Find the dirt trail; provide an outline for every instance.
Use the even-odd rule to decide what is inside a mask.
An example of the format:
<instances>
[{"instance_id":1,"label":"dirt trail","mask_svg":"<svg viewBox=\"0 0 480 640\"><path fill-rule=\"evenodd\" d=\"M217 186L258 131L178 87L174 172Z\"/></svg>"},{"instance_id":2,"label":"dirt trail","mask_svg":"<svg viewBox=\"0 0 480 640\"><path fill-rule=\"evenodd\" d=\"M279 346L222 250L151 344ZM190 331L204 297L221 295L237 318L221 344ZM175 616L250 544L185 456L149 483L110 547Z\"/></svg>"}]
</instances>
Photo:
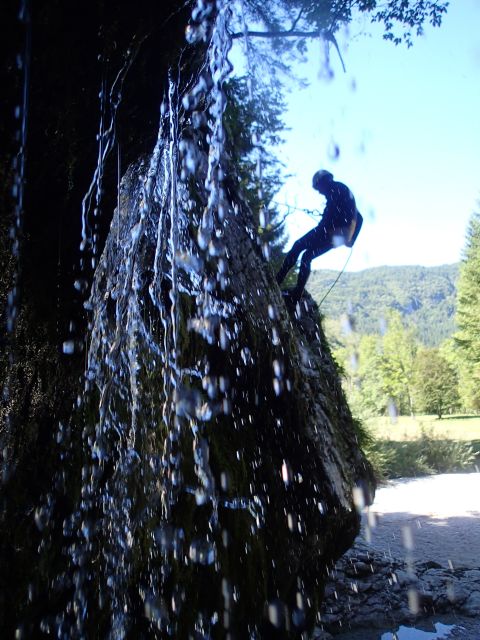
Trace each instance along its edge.
<instances>
[{"instance_id":1,"label":"dirt trail","mask_svg":"<svg viewBox=\"0 0 480 640\"><path fill-rule=\"evenodd\" d=\"M364 520L362 536L374 549L397 558L410 559L414 561L434 561L444 566L480 568L480 472L466 474L446 474L415 479L397 480L377 490L374 504L369 508Z\"/></svg>"},{"instance_id":2,"label":"dirt trail","mask_svg":"<svg viewBox=\"0 0 480 640\"><path fill-rule=\"evenodd\" d=\"M393 601L384 598L381 603L383 607L375 608L375 594L368 600L370 590L366 590L367 606L363 606L347 620L344 629L350 628L351 632L335 633L335 640L391 640L395 637L411 640L446 637L461 640L480 640L480 495L480 473L447 474L422 478L393 481L377 491L374 504L367 510L363 518L362 532L352 552L367 550L375 556L382 553L387 563L396 564L393 559L405 562L404 571L396 571L398 579L408 579L408 565L417 574L418 564L431 562L446 568L456 582L456 593L463 592L464 604L441 616L439 611L431 617L420 616L409 620ZM445 570L433 568L423 574L423 581L428 573L437 575L437 584L433 581L428 583L433 600L445 590L441 577ZM398 621L377 629L378 622L390 607L391 618ZM455 626L447 635L435 633L439 621ZM334 637L327 633L317 635L322 639ZM397 633L401 624L406 625ZM347 618L345 610L342 615Z\"/></svg>"}]
</instances>

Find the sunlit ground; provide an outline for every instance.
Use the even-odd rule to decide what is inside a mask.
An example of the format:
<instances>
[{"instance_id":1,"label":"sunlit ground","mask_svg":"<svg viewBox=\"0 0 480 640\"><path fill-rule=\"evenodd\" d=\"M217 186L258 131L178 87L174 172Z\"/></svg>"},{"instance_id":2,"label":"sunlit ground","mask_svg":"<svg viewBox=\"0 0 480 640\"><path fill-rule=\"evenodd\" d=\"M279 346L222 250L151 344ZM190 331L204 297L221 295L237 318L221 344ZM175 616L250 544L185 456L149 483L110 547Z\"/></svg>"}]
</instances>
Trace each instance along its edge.
<instances>
[{"instance_id":1,"label":"sunlit ground","mask_svg":"<svg viewBox=\"0 0 480 640\"><path fill-rule=\"evenodd\" d=\"M465 517L480 517L480 473L472 473L470 474L445 474L414 479L398 480L390 487L381 488L377 490L374 504L372 508L376 513L411 513L425 515L440 521L445 518L460 516ZM480 554L480 540L478 550Z\"/></svg>"},{"instance_id":2,"label":"sunlit ground","mask_svg":"<svg viewBox=\"0 0 480 640\"><path fill-rule=\"evenodd\" d=\"M420 437L423 429L428 431L432 430L435 436L454 440L471 441L480 439L480 416L470 415L458 415L446 416L439 420L436 415L421 415L417 416L399 416L394 421L389 417L370 418L366 424L372 429L376 437L382 439L389 439L398 441L407 440L414 440Z\"/></svg>"}]
</instances>

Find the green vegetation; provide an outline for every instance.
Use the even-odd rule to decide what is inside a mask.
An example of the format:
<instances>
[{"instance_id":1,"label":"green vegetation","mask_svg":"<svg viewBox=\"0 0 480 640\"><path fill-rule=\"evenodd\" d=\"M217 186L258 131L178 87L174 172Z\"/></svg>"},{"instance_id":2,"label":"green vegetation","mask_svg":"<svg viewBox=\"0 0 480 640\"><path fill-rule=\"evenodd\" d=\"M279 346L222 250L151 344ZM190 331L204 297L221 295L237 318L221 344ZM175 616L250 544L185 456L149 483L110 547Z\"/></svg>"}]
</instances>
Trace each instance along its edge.
<instances>
[{"instance_id":1,"label":"green vegetation","mask_svg":"<svg viewBox=\"0 0 480 640\"><path fill-rule=\"evenodd\" d=\"M460 401L457 372L452 364L436 349L423 349L418 352L415 368L415 389L417 405L421 411L434 412L440 419L445 414L458 408Z\"/></svg>"},{"instance_id":2,"label":"green vegetation","mask_svg":"<svg viewBox=\"0 0 480 640\"><path fill-rule=\"evenodd\" d=\"M480 213L476 212L472 217L468 227L464 259L461 265L458 289L458 306L456 319L458 327L458 331L455 335L456 352L462 391L462 399L475 409L480 409L480 259Z\"/></svg>"},{"instance_id":3,"label":"green vegetation","mask_svg":"<svg viewBox=\"0 0 480 640\"><path fill-rule=\"evenodd\" d=\"M378 479L405 477L413 477L422 475L460 471L472 471L480 462L480 416L453 416L441 422L433 415L423 415L416 418L408 417L399 417L393 421L384 417L371 418L364 425L364 429L370 436L363 439L363 447L373 465Z\"/></svg>"},{"instance_id":4,"label":"green vegetation","mask_svg":"<svg viewBox=\"0 0 480 640\"><path fill-rule=\"evenodd\" d=\"M453 412L476 413L480 408L480 222L480 213L475 213L468 224L463 263L432 268L420 267L385 267L344 274L322 305L326 330L336 359L343 373L345 390L353 413L363 425L361 445L375 468L378 477L399 477L471 469L480 459L480 418L467 415L452 417ZM331 271L317 271L312 274L308 289L319 302L338 274ZM435 414L437 420L422 414Z\"/></svg>"},{"instance_id":5,"label":"green vegetation","mask_svg":"<svg viewBox=\"0 0 480 640\"><path fill-rule=\"evenodd\" d=\"M383 336L367 335L361 336L353 332L347 337L343 345L339 345L334 353L344 372L346 389L353 411L362 418L394 412L396 414L413 414L415 410L414 400L415 392L415 371L418 346L413 329L404 327L400 314L393 311L389 313L386 332Z\"/></svg>"},{"instance_id":6,"label":"green vegetation","mask_svg":"<svg viewBox=\"0 0 480 640\"><path fill-rule=\"evenodd\" d=\"M480 407L480 302L477 283L480 279L480 220L474 215L468 230L465 258L461 265L449 265L434 268L418 267L380 268L342 275L346 282L341 279L323 305L325 327L334 355L344 374L344 385L354 414L361 419L382 415L412 415L431 411L441 418L455 411L477 411ZM330 284L330 280L321 278L328 272L315 272L309 287L317 301ZM454 311L457 305L455 283L461 269L457 315L458 331L454 334ZM429 326L427 310L422 316L412 310L426 309L428 299L432 318ZM366 329L373 315L382 320L371 331ZM350 309L341 317L339 302L341 294L345 296L342 304ZM437 317L447 313L447 321L442 323ZM365 302L353 304L349 295ZM443 343L432 338L443 334ZM387 279L382 285L379 279L384 274ZM430 340L423 340L422 335L430 336ZM320 281L323 289L317 288Z\"/></svg>"},{"instance_id":7,"label":"green vegetation","mask_svg":"<svg viewBox=\"0 0 480 640\"><path fill-rule=\"evenodd\" d=\"M443 341L451 336L455 329L456 289L459 272L459 264L453 264L434 267L412 266L370 268L360 272L345 272L322 304L322 313L336 323L338 333L342 318L347 314L353 317L355 330L362 334L380 334L383 330L389 310L397 310L405 322L415 327L418 338L426 346L438 347ZM307 289L318 303L339 274L330 270L317 270L312 272Z\"/></svg>"},{"instance_id":8,"label":"green vegetation","mask_svg":"<svg viewBox=\"0 0 480 640\"><path fill-rule=\"evenodd\" d=\"M374 436L381 439L389 439L399 441L417 440L423 429L428 432L432 431L438 435L450 440L463 441L480 441L480 416L469 414L454 414L440 420L434 414L423 414L416 416L399 416L394 419L383 416L374 417L365 421L365 425Z\"/></svg>"},{"instance_id":9,"label":"green vegetation","mask_svg":"<svg viewBox=\"0 0 480 640\"><path fill-rule=\"evenodd\" d=\"M271 206L271 201L282 185L282 175L283 165L273 152L283 141L280 135L286 130L282 118L286 107L279 86L266 86L255 83L249 85L246 77L231 78L226 84L227 104L224 119L228 151L234 171L234 180L240 188L252 211L261 242L268 242L274 267L282 260L282 249L285 243L284 220L277 210Z\"/></svg>"}]
</instances>

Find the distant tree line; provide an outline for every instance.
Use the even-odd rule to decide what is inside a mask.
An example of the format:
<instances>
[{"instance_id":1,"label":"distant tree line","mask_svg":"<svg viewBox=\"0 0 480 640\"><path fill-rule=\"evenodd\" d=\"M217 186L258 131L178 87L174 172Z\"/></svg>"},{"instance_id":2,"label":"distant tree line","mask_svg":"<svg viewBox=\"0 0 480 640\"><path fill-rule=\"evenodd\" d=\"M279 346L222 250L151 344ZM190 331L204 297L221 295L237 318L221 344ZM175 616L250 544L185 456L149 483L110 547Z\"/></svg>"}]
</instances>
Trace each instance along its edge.
<instances>
[{"instance_id":1,"label":"distant tree line","mask_svg":"<svg viewBox=\"0 0 480 640\"><path fill-rule=\"evenodd\" d=\"M326 317L339 320L347 310L354 317L356 330L362 334L380 334L389 310L398 310L405 321L415 326L418 339L427 346L437 347L454 333L457 287L459 272L459 263L430 267L416 265L375 267L356 272L345 272L322 304L322 311ZM316 300L320 300L339 274L335 271L319 269L313 272L309 281L308 290Z\"/></svg>"}]
</instances>

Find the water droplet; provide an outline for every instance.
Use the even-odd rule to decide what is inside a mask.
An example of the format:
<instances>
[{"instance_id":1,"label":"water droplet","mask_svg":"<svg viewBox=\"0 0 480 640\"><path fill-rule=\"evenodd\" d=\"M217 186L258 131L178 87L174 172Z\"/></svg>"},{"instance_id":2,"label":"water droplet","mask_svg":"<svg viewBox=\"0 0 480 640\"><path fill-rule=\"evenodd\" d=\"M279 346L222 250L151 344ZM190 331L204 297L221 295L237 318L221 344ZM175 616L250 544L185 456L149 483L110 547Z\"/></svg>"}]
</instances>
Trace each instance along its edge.
<instances>
[{"instance_id":1,"label":"water droplet","mask_svg":"<svg viewBox=\"0 0 480 640\"><path fill-rule=\"evenodd\" d=\"M281 472L282 478L284 483L288 486L292 480L292 470L289 463L288 462L284 460L282 465Z\"/></svg>"},{"instance_id":2,"label":"water droplet","mask_svg":"<svg viewBox=\"0 0 480 640\"><path fill-rule=\"evenodd\" d=\"M365 497L363 489L359 486L354 486L352 492L353 501L356 509L360 514L365 506Z\"/></svg>"},{"instance_id":3,"label":"water droplet","mask_svg":"<svg viewBox=\"0 0 480 640\"><path fill-rule=\"evenodd\" d=\"M333 246L337 248L342 246L345 244L345 240L343 235L339 235L335 234L332 237L332 242Z\"/></svg>"},{"instance_id":4,"label":"water droplet","mask_svg":"<svg viewBox=\"0 0 480 640\"><path fill-rule=\"evenodd\" d=\"M171 525L165 524L155 530L154 535L155 540L164 552L174 552L177 556L181 554L185 537L183 529L174 527Z\"/></svg>"},{"instance_id":5,"label":"water droplet","mask_svg":"<svg viewBox=\"0 0 480 640\"><path fill-rule=\"evenodd\" d=\"M297 527L296 526L297 522L296 517L294 514L290 513L288 514L287 515L287 523L288 527L291 532L295 531Z\"/></svg>"},{"instance_id":6,"label":"water droplet","mask_svg":"<svg viewBox=\"0 0 480 640\"><path fill-rule=\"evenodd\" d=\"M353 329L352 328L351 317L347 314L343 314L341 317L341 329L343 334L345 335L349 335L351 334Z\"/></svg>"},{"instance_id":7,"label":"water droplet","mask_svg":"<svg viewBox=\"0 0 480 640\"><path fill-rule=\"evenodd\" d=\"M408 604L410 612L414 615L417 615L420 611L420 604L418 590L411 588L408 591Z\"/></svg>"},{"instance_id":8,"label":"water droplet","mask_svg":"<svg viewBox=\"0 0 480 640\"><path fill-rule=\"evenodd\" d=\"M220 481L222 490L226 492L228 490L229 484L229 480L227 472L222 472L220 476Z\"/></svg>"},{"instance_id":9,"label":"water droplet","mask_svg":"<svg viewBox=\"0 0 480 640\"><path fill-rule=\"evenodd\" d=\"M208 500L208 496L207 492L202 489L196 489L195 492L195 501L197 506L201 506L205 504Z\"/></svg>"},{"instance_id":10,"label":"water droplet","mask_svg":"<svg viewBox=\"0 0 480 640\"><path fill-rule=\"evenodd\" d=\"M402 538L403 544L405 548L407 551L411 551L414 549L414 545L413 534L411 528L407 525L406 525L402 527Z\"/></svg>"},{"instance_id":11,"label":"water droplet","mask_svg":"<svg viewBox=\"0 0 480 640\"><path fill-rule=\"evenodd\" d=\"M43 531L48 524L50 515L48 509L44 507L37 507L34 513L34 517L35 523L39 531Z\"/></svg>"},{"instance_id":12,"label":"water droplet","mask_svg":"<svg viewBox=\"0 0 480 640\"><path fill-rule=\"evenodd\" d=\"M158 629L160 629L169 623L169 617L167 609L164 602L161 598L157 597L151 597L146 600L144 605L145 615L148 619L155 623Z\"/></svg>"},{"instance_id":13,"label":"water droplet","mask_svg":"<svg viewBox=\"0 0 480 640\"><path fill-rule=\"evenodd\" d=\"M295 608L292 612L292 622L295 627L300 628L304 627L306 620L306 616L304 610L297 608Z\"/></svg>"},{"instance_id":14,"label":"water droplet","mask_svg":"<svg viewBox=\"0 0 480 640\"><path fill-rule=\"evenodd\" d=\"M379 327L380 333L382 336L385 335L385 334L387 330L387 323L385 318L383 317L382 316L379 320Z\"/></svg>"},{"instance_id":15,"label":"water droplet","mask_svg":"<svg viewBox=\"0 0 480 640\"><path fill-rule=\"evenodd\" d=\"M283 388L282 381L275 377L274 379L273 377L273 386L276 396L280 396Z\"/></svg>"},{"instance_id":16,"label":"water droplet","mask_svg":"<svg viewBox=\"0 0 480 640\"><path fill-rule=\"evenodd\" d=\"M222 323L220 326L220 345L222 349L222 350L226 351L228 349L230 342L225 326Z\"/></svg>"},{"instance_id":17,"label":"water droplet","mask_svg":"<svg viewBox=\"0 0 480 640\"><path fill-rule=\"evenodd\" d=\"M392 399L390 399L388 405L388 412L390 417L391 423L396 424L398 417L398 410L395 401Z\"/></svg>"},{"instance_id":18,"label":"water droplet","mask_svg":"<svg viewBox=\"0 0 480 640\"><path fill-rule=\"evenodd\" d=\"M279 361L280 360L275 359L272 364L275 376L281 379L283 377L284 371L284 366L283 362Z\"/></svg>"},{"instance_id":19,"label":"water droplet","mask_svg":"<svg viewBox=\"0 0 480 640\"><path fill-rule=\"evenodd\" d=\"M327 148L327 154L331 161L337 161L340 155L340 149L338 145L332 140L331 140Z\"/></svg>"},{"instance_id":20,"label":"water droplet","mask_svg":"<svg viewBox=\"0 0 480 640\"><path fill-rule=\"evenodd\" d=\"M213 564L216 558L216 552L213 543L204 539L196 539L190 544L189 553L189 558L195 563L205 565Z\"/></svg>"},{"instance_id":21,"label":"water droplet","mask_svg":"<svg viewBox=\"0 0 480 640\"><path fill-rule=\"evenodd\" d=\"M241 357L245 365L249 364L251 360L251 352L249 348L244 346L241 350Z\"/></svg>"},{"instance_id":22,"label":"water droplet","mask_svg":"<svg viewBox=\"0 0 480 640\"><path fill-rule=\"evenodd\" d=\"M278 629L283 628L285 624L285 612L286 608L284 603L279 600L274 600L268 604L268 618L271 624Z\"/></svg>"},{"instance_id":23,"label":"water droplet","mask_svg":"<svg viewBox=\"0 0 480 640\"><path fill-rule=\"evenodd\" d=\"M15 640L23 640L27 638L27 637L24 625L20 625L15 631Z\"/></svg>"},{"instance_id":24,"label":"water droplet","mask_svg":"<svg viewBox=\"0 0 480 640\"><path fill-rule=\"evenodd\" d=\"M268 306L268 315L271 320L276 320L278 317L278 313L276 307L275 307L270 304Z\"/></svg>"},{"instance_id":25,"label":"water droplet","mask_svg":"<svg viewBox=\"0 0 480 640\"><path fill-rule=\"evenodd\" d=\"M88 284L87 280L83 279L79 279L75 280L74 285L75 289L83 293L87 290L88 286Z\"/></svg>"},{"instance_id":26,"label":"water droplet","mask_svg":"<svg viewBox=\"0 0 480 640\"><path fill-rule=\"evenodd\" d=\"M358 354L355 352L351 354L350 359L350 365L353 372L357 372L359 363Z\"/></svg>"}]
</instances>

